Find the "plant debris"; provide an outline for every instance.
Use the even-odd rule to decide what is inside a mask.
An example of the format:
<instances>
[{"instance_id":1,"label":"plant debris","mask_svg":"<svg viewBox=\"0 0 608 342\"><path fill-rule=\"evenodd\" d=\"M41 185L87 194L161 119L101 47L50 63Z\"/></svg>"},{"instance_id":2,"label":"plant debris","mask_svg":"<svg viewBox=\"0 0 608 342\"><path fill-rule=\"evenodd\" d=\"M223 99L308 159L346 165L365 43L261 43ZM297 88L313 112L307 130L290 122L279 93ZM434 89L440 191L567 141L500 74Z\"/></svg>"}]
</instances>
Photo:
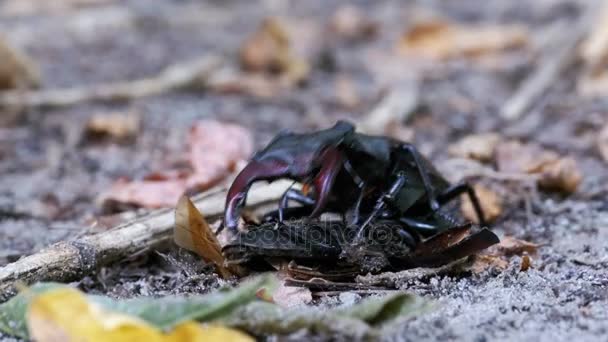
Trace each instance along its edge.
<instances>
[{"instance_id":1,"label":"plant debris","mask_svg":"<svg viewBox=\"0 0 608 342\"><path fill-rule=\"evenodd\" d=\"M226 267L224 258L221 252L221 246L212 230L203 216L193 204L186 196L182 196L178 202L175 213L175 217L174 240L177 245L196 253L207 262L213 263L222 278L227 279L233 274L238 274L236 267Z\"/></svg>"},{"instance_id":2,"label":"plant debris","mask_svg":"<svg viewBox=\"0 0 608 342\"><path fill-rule=\"evenodd\" d=\"M287 84L297 84L305 80L308 76L310 67L306 61L296 55L292 49L289 35L283 24L278 18L271 17L265 19L255 33L245 41L240 51L240 56L241 66L246 70L250 71L281 75Z\"/></svg>"},{"instance_id":3,"label":"plant debris","mask_svg":"<svg viewBox=\"0 0 608 342\"><path fill-rule=\"evenodd\" d=\"M85 296L76 290L68 288L60 288L37 296L31 303L27 314L28 330L32 339L43 342L57 341L66 339L71 340L110 341L127 341L140 340L164 342L207 341L226 341L252 342L254 339L239 331L220 326L203 326L191 321L186 321L177 325L168 332L164 332L139 319L123 314L106 311L93 303L88 302Z\"/></svg>"},{"instance_id":4,"label":"plant debris","mask_svg":"<svg viewBox=\"0 0 608 342\"><path fill-rule=\"evenodd\" d=\"M521 272L525 272L532 267L532 260L530 256L528 255L523 255L521 260L520 271Z\"/></svg>"},{"instance_id":5,"label":"plant debris","mask_svg":"<svg viewBox=\"0 0 608 342\"><path fill-rule=\"evenodd\" d=\"M0 35L0 60L2 60L0 67L0 90L20 88L30 88L40 86L40 78L38 70L34 63L30 58L10 44L6 37Z\"/></svg>"},{"instance_id":6,"label":"plant debris","mask_svg":"<svg viewBox=\"0 0 608 342\"><path fill-rule=\"evenodd\" d=\"M378 33L379 29L378 24L367 16L360 8L350 5L346 5L337 9L332 18L330 24L330 28L335 34L344 39L353 41L360 40L365 40L373 38Z\"/></svg>"},{"instance_id":7,"label":"plant debris","mask_svg":"<svg viewBox=\"0 0 608 342\"><path fill-rule=\"evenodd\" d=\"M448 151L452 156L477 160L481 162L490 162L494 157L495 150L501 140L501 136L496 133L483 133L479 134L475 134L466 136L449 147Z\"/></svg>"},{"instance_id":8,"label":"plant debris","mask_svg":"<svg viewBox=\"0 0 608 342\"><path fill-rule=\"evenodd\" d=\"M379 332L375 329L385 328L400 318L416 315L429 310L429 305L427 301L407 293L397 293L381 297L368 298L350 307L340 307L327 310L308 308L286 308L271 302L257 300L259 291L271 293L276 297L276 281L271 276L262 276L245 282L238 287L205 295L166 297L162 298L144 297L122 300L112 299L106 296L86 295L68 286L51 283L39 283L24 291L4 304L0 304L0 330L19 338L41 337L43 341L59 335L82 339L109 338L120 340L144 336L154 341L190 341L186 336L192 337L204 332L205 340L250 340L242 330L256 334L283 334L302 329L314 329L331 330L355 337L374 336ZM205 322L211 325L201 326L195 322ZM74 320L78 320L81 324L73 325ZM169 332L162 335L161 331Z\"/></svg>"},{"instance_id":9,"label":"plant debris","mask_svg":"<svg viewBox=\"0 0 608 342\"><path fill-rule=\"evenodd\" d=\"M484 216L488 223L494 222L503 212L503 206L501 197L494 191L479 184L477 184L473 187L480 202L481 207L484 213ZM479 224L477 215L474 210L473 205L469 197L462 195L461 210L462 213L465 218Z\"/></svg>"},{"instance_id":10,"label":"plant debris","mask_svg":"<svg viewBox=\"0 0 608 342\"><path fill-rule=\"evenodd\" d=\"M217 184L235 170L239 162L249 157L252 152L253 144L251 134L244 128L236 125L207 120L199 122L193 125L188 136L188 150L187 157L191 170L172 170L150 174L146 179L137 181L119 180L105 193L101 197L102 206L109 212L129 205L149 208L170 207L175 205L180 197L186 192L191 193L198 192L208 189Z\"/></svg>"},{"instance_id":11,"label":"plant debris","mask_svg":"<svg viewBox=\"0 0 608 342\"><path fill-rule=\"evenodd\" d=\"M497 252L501 254L506 256L517 255L522 255L525 253L531 254L535 254L540 245L527 241L515 238L511 236L504 236L498 244L493 247Z\"/></svg>"},{"instance_id":12,"label":"plant debris","mask_svg":"<svg viewBox=\"0 0 608 342\"><path fill-rule=\"evenodd\" d=\"M402 37L398 47L404 55L443 60L458 57L474 58L489 54L498 53L510 49L520 48L528 44L528 34L526 29L520 26L513 26L469 25L453 23L437 18L419 22L410 27Z\"/></svg>"},{"instance_id":13,"label":"plant debris","mask_svg":"<svg viewBox=\"0 0 608 342\"><path fill-rule=\"evenodd\" d=\"M582 179L582 174L576 161L570 157L560 157L556 152L545 149L536 144L523 144L517 141L510 141L498 145L496 152L496 162L498 170L502 172L519 173L525 173L537 176L538 184L541 188L548 190L562 192L569 194L575 192Z\"/></svg>"},{"instance_id":14,"label":"plant debris","mask_svg":"<svg viewBox=\"0 0 608 342\"><path fill-rule=\"evenodd\" d=\"M103 113L95 114L88 122L85 129L88 137L95 140L111 138L119 142L126 142L134 139L140 127L140 117L138 113L132 111L124 113Z\"/></svg>"},{"instance_id":15,"label":"plant debris","mask_svg":"<svg viewBox=\"0 0 608 342\"><path fill-rule=\"evenodd\" d=\"M67 296L66 300L75 299L81 307L83 315L89 309L89 305L93 305L104 311L115 313L128 318L128 322L139 322L159 330L165 330L175 329L183 323L188 321L209 322L217 322L234 313L239 307L247 305L256 299L256 292L261 288L271 289L275 287L275 280L269 276L261 276L244 282L234 289L202 295L183 297L166 297L160 298L144 297L122 300L117 300L104 296L87 295L86 297L68 286L54 283L38 283L25 290L5 303L0 304L0 331L22 338L27 339L33 331L28 331L26 320L34 302L47 294L52 298L47 297L51 302L46 314L54 314L53 310L59 310L65 306L67 311L71 305L66 304L61 298L57 299L59 303L52 299L54 293L60 296ZM94 317L86 317L90 324L96 325L100 321ZM89 333L101 332L99 326L93 326ZM58 317L60 326L64 328L62 321L64 317ZM87 332L80 330L81 334Z\"/></svg>"}]
</instances>

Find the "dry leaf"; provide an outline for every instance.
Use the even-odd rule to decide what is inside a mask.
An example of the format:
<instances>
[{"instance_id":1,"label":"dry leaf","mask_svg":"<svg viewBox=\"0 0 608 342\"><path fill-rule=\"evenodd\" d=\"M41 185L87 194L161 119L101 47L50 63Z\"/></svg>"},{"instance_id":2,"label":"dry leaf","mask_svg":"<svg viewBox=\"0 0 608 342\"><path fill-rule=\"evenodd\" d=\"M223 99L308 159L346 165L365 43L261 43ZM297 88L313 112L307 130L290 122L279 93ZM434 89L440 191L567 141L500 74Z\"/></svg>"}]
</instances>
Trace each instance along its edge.
<instances>
[{"instance_id":1,"label":"dry leaf","mask_svg":"<svg viewBox=\"0 0 608 342\"><path fill-rule=\"evenodd\" d=\"M475 134L469 135L463 138L449 147L448 151L452 156L477 160L483 162L488 162L492 160L496 146L497 146L501 139L500 135L496 133L483 133L479 134Z\"/></svg>"},{"instance_id":2,"label":"dry leaf","mask_svg":"<svg viewBox=\"0 0 608 342\"><path fill-rule=\"evenodd\" d=\"M501 242L493 247L499 253L506 256L517 255L521 255L525 253L531 254L535 254L537 250L540 245L536 244L523 240L515 238L511 236L505 236L501 238Z\"/></svg>"},{"instance_id":3,"label":"dry leaf","mask_svg":"<svg viewBox=\"0 0 608 342\"><path fill-rule=\"evenodd\" d=\"M156 342L217 341L254 341L251 337L239 331L219 326L203 326L195 322L187 322L177 325L172 331L165 333L141 320L127 315L109 312L87 301L86 297L73 288L61 288L56 290L52 290L33 299L27 313L27 321L28 329L33 340L43 342L68 341L147 341Z\"/></svg>"},{"instance_id":4,"label":"dry leaf","mask_svg":"<svg viewBox=\"0 0 608 342\"><path fill-rule=\"evenodd\" d=\"M516 141L507 142L499 144L496 149L496 163L499 171L503 172L522 173L534 174L538 176L538 185L545 190L556 191L567 193L571 193L575 191L582 180L582 175L577 163L572 157L561 157L553 151L547 150L536 144L522 144Z\"/></svg>"},{"instance_id":5,"label":"dry leaf","mask_svg":"<svg viewBox=\"0 0 608 342\"><path fill-rule=\"evenodd\" d=\"M266 18L262 23L258 30L250 37L245 42L239 52L241 65L245 70L259 72L280 74L287 85L297 84L305 80L308 76L310 69L308 63L299 57L292 51L290 39L286 29L279 19L275 18Z\"/></svg>"},{"instance_id":6,"label":"dry leaf","mask_svg":"<svg viewBox=\"0 0 608 342\"><path fill-rule=\"evenodd\" d=\"M497 145L495 158L498 170L502 172L519 173L535 173L539 171L544 164L556 161L559 157L556 152L549 151L536 144L527 144L525 145L518 141L508 141Z\"/></svg>"},{"instance_id":7,"label":"dry leaf","mask_svg":"<svg viewBox=\"0 0 608 342\"><path fill-rule=\"evenodd\" d=\"M221 276L225 279L236 273L231 269L224 266L225 260L221 252L221 246L213 232L204 217L186 196L182 196L177 204L175 215L174 240L177 245L196 253L208 263L213 263Z\"/></svg>"},{"instance_id":8,"label":"dry leaf","mask_svg":"<svg viewBox=\"0 0 608 342\"><path fill-rule=\"evenodd\" d=\"M360 40L369 39L375 36L378 32L378 24L369 18L360 8L350 5L345 5L338 9L331 20L330 29L339 36L351 40Z\"/></svg>"},{"instance_id":9,"label":"dry leaf","mask_svg":"<svg viewBox=\"0 0 608 342\"><path fill-rule=\"evenodd\" d=\"M119 180L105 193L101 197L104 208L110 209L119 208L124 204L149 208L172 207L185 192L196 192L208 189L217 184L234 171L238 163L249 158L253 150L253 141L250 131L240 126L208 120L195 123L189 132L187 157L192 169L186 172L182 170L170 170L154 173L144 180L134 181Z\"/></svg>"},{"instance_id":10,"label":"dry leaf","mask_svg":"<svg viewBox=\"0 0 608 342\"><path fill-rule=\"evenodd\" d=\"M531 259L528 255L524 255L521 260L520 272L524 272L531 268Z\"/></svg>"},{"instance_id":11,"label":"dry leaf","mask_svg":"<svg viewBox=\"0 0 608 342\"><path fill-rule=\"evenodd\" d=\"M489 54L496 53L509 49L518 48L526 45L528 33L526 29L520 26L512 26L468 25L452 23L441 19L432 19L415 24L402 36L399 47L400 51L407 55L443 60L456 57L478 57Z\"/></svg>"},{"instance_id":12,"label":"dry leaf","mask_svg":"<svg viewBox=\"0 0 608 342\"><path fill-rule=\"evenodd\" d=\"M496 192L481 185L477 184L473 186L479 200L485 218L488 223L494 222L502 213L502 201L500 197ZM479 224L478 219L471 201L468 194L462 195L461 210L465 218Z\"/></svg>"},{"instance_id":13,"label":"dry leaf","mask_svg":"<svg viewBox=\"0 0 608 342\"><path fill-rule=\"evenodd\" d=\"M279 284L277 288L274 290L272 298L273 302L283 307L287 308L301 306L312 302L312 294L309 288L301 287L287 286L284 279L282 279Z\"/></svg>"},{"instance_id":14,"label":"dry leaf","mask_svg":"<svg viewBox=\"0 0 608 342\"><path fill-rule=\"evenodd\" d=\"M502 271L508 268L509 263L501 258L497 256L491 255L474 255L472 258L472 263L466 268L475 274L479 274L485 271L489 270L493 270Z\"/></svg>"},{"instance_id":15,"label":"dry leaf","mask_svg":"<svg viewBox=\"0 0 608 342\"><path fill-rule=\"evenodd\" d=\"M598 133L597 140L596 144L600 154L604 160L604 161L608 162L608 125L605 125L602 130Z\"/></svg>"},{"instance_id":16,"label":"dry leaf","mask_svg":"<svg viewBox=\"0 0 608 342\"><path fill-rule=\"evenodd\" d=\"M126 113L99 113L90 118L86 126L86 134L93 138L103 138L110 137L120 141L126 141L132 138L134 138L140 126L140 116L135 112L128 112Z\"/></svg>"},{"instance_id":17,"label":"dry leaf","mask_svg":"<svg viewBox=\"0 0 608 342\"><path fill-rule=\"evenodd\" d=\"M562 192L568 194L575 192L582 179L582 175L577 163L573 158L566 157L553 162L549 162L542 165L539 171L540 177L537 184L542 188L546 190Z\"/></svg>"},{"instance_id":18,"label":"dry leaf","mask_svg":"<svg viewBox=\"0 0 608 342\"><path fill-rule=\"evenodd\" d=\"M39 86L40 82L40 77L36 66L30 58L10 44L4 36L0 35L0 61L3 61L0 64L0 90L4 89L21 88L30 88Z\"/></svg>"},{"instance_id":19,"label":"dry leaf","mask_svg":"<svg viewBox=\"0 0 608 342\"><path fill-rule=\"evenodd\" d=\"M208 188L208 183L215 184L227 174L233 172L238 162L249 158L253 152L253 138L249 130L237 125L218 122L218 121L207 120L197 122L191 127L188 138L189 151L188 152L188 159L195 172L193 176L194 180L190 180L190 186L200 186L204 188Z\"/></svg>"}]
</instances>

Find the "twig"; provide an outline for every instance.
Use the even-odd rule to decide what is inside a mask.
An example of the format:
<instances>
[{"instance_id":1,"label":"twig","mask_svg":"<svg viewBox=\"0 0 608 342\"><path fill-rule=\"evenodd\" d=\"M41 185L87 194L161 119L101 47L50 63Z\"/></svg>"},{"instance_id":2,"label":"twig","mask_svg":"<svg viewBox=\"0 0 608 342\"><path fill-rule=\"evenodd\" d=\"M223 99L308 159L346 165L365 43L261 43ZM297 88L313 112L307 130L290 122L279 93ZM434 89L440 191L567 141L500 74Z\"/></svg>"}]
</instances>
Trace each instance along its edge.
<instances>
[{"instance_id":1,"label":"twig","mask_svg":"<svg viewBox=\"0 0 608 342\"><path fill-rule=\"evenodd\" d=\"M11 91L0 93L0 109L4 108L57 107L68 106L87 101L113 101L133 99L159 94L178 89L204 87L206 79L221 65L221 59L216 56L205 56L189 62L176 64L168 67L156 76L137 80L101 84L83 87L49 90Z\"/></svg>"},{"instance_id":2,"label":"twig","mask_svg":"<svg viewBox=\"0 0 608 342\"><path fill-rule=\"evenodd\" d=\"M0 268L0 301L15 293L16 285L21 284L29 284L39 281L59 281L64 282L78 279L104 265L126 258L143 250L152 250L161 243L170 241L174 224L174 214L172 209L166 209L153 212L139 219L116 227L106 232L87 236L71 241L59 242L35 254L26 257ZM249 192L247 204L252 205L260 205L266 202L278 199L292 183L287 181L279 181L261 188L255 187ZM215 218L223 213L226 191L222 191L202 195L195 200L195 205L208 218Z\"/></svg>"},{"instance_id":3,"label":"twig","mask_svg":"<svg viewBox=\"0 0 608 342\"><path fill-rule=\"evenodd\" d=\"M552 35L556 38L550 42L552 48L540 62L538 67L528 78L524 80L519 88L503 106L500 115L504 120L514 121L520 118L533 104L540 97L553 85L562 72L575 62L578 55L576 47L588 32L589 26L589 15L583 14L576 24L567 23L564 24L560 31Z\"/></svg>"},{"instance_id":4,"label":"twig","mask_svg":"<svg viewBox=\"0 0 608 342\"><path fill-rule=\"evenodd\" d=\"M361 131L370 134L385 134L387 129L392 124L400 124L405 122L418 104L419 96L416 81L412 79L407 82L399 84L391 89L371 112L364 117L358 126Z\"/></svg>"}]
</instances>

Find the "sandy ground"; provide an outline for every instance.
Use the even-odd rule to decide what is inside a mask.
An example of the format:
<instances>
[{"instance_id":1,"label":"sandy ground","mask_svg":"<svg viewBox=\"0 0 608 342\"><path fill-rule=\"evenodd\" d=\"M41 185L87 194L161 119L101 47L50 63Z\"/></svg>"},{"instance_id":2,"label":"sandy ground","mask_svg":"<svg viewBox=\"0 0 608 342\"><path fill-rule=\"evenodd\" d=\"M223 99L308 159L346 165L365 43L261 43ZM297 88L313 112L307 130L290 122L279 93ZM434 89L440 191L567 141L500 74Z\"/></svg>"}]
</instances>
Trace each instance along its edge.
<instances>
[{"instance_id":1,"label":"sandy ground","mask_svg":"<svg viewBox=\"0 0 608 342\"><path fill-rule=\"evenodd\" d=\"M543 61L544 55L528 48L514 51L494 68L485 69L458 62L433 67L420 78L420 105L407 124L419 149L441 166L448 157L446 150L450 143L473 132L497 131L507 137L536 142L561 153L574 156L585 177L576 194L566 197L542 192L529 213L524 208L525 191L515 184L503 185L510 193L503 214L493 229L500 235L513 235L542 245L528 272L519 272L520 256L511 257L508 270L458 277L439 276L396 283L398 287L438 301L437 310L404 321L396 331L386 331L385 339L420 341L452 340L603 341L608 331L608 211L606 166L594 146L593 137L608 118L606 101L583 98L574 91L577 66L569 69L520 121L503 122L496 114L524 77ZM262 99L249 96L190 92L174 92L148 98L110 104L84 103L63 109L31 109L0 130L0 267L54 242L101 230L89 222L102 215L97 196L120 176L138 178L179 160L188 126L196 119L213 118L239 123L253 129L259 147L282 129L308 130L323 127L340 118L358 118L374 106L386 81L386 56L393 55L395 43L405 26L413 21L421 8L464 22L515 23L525 25L531 36L559 21L578 17L580 1L549 0L534 2L428 2L402 1L356 2L381 25L377 39L353 44L331 42L339 72L314 71L308 84L279 98ZM210 53L231 55L266 15L298 16L298 25L323 27L339 5L336 1L259 1L181 1L159 0L148 2L108 0L78 9L40 10L15 16L0 11L0 29L14 44L24 49L39 65L44 88L76 86L143 77L157 73L166 65ZM117 297L179 293L203 293L225 284L192 257L171 247L108 267L78 283L80 288ZM81 133L88 119L96 113L134 110L141 114L143 124L135 142L125 144L91 143ZM360 104L347 109L335 103L335 78L348 75L357 90ZM412 74L406 70L394 77L408 79ZM340 301L335 298L326 300L334 305Z\"/></svg>"}]
</instances>

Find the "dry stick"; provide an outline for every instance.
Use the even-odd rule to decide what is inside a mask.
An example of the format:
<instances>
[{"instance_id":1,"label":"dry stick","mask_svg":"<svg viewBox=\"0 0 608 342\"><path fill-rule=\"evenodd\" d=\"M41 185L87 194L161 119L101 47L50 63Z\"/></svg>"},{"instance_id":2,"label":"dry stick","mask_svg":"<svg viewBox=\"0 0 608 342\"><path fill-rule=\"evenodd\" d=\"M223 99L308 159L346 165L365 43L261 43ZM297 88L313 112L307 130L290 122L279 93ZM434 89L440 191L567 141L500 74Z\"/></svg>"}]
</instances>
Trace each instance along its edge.
<instances>
[{"instance_id":1,"label":"dry stick","mask_svg":"<svg viewBox=\"0 0 608 342\"><path fill-rule=\"evenodd\" d=\"M371 112L365 116L358 126L361 131L370 134L385 134L387 129L392 124L400 124L405 122L418 104L419 98L417 83L413 78L407 82L401 83L392 88Z\"/></svg>"},{"instance_id":2,"label":"dry stick","mask_svg":"<svg viewBox=\"0 0 608 342\"><path fill-rule=\"evenodd\" d=\"M575 62L578 55L576 47L587 33L589 26L589 15L582 15L581 18L574 27L569 23L564 24L562 29L555 34L556 39L551 42L551 47L558 51L551 51L547 55L545 59L541 60L539 66L528 78L524 80L519 88L503 106L500 113L502 118L509 121L514 121L520 118L533 104L542 95L553 85L562 72Z\"/></svg>"},{"instance_id":3,"label":"dry stick","mask_svg":"<svg viewBox=\"0 0 608 342\"><path fill-rule=\"evenodd\" d=\"M153 212L141 218L116 227L108 231L83 237L72 241L59 242L35 254L26 257L0 268L0 301L14 294L19 284L29 284L39 281L56 281L65 282L79 279L100 267L125 258L144 250L153 248L164 242L170 241L174 224L174 212L170 208ZM254 206L278 199L292 183L288 181L279 181L262 187L253 187L248 196L247 203ZM226 192L222 190L217 192L202 195L194 201L198 209L208 218L215 218L223 213Z\"/></svg>"},{"instance_id":4,"label":"dry stick","mask_svg":"<svg viewBox=\"0 0 608 342\"><path fill-rule=\"evenodd\" d=\"M65 89L25 91L11 91L0 93L0 108L61 107L88 101L111 101L132 99L155 95L178 89L204 87L206 80L214 70L218 69L221 64L221 59L216 56L205 56L192 61L176 64L168 67L156 76L137 80L94 85L90 86Z\"/></svg>"}]
</instances>

